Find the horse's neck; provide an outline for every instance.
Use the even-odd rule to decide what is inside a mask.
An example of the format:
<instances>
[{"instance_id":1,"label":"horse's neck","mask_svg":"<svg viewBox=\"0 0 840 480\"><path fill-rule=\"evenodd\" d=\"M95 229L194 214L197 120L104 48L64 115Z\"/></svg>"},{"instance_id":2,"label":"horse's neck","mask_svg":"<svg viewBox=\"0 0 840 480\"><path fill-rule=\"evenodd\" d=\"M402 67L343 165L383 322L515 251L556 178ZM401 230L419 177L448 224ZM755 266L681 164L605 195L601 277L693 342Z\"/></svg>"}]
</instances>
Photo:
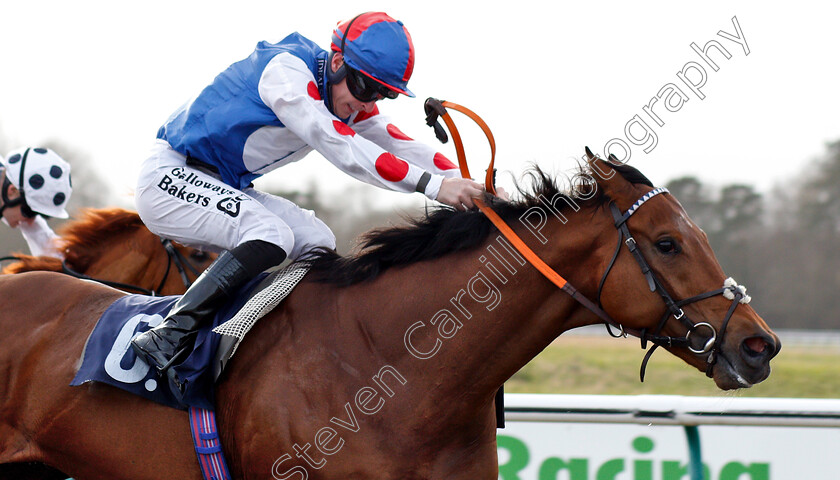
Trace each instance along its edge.
<instances>
[{"instance_id":1,"label":"horse's neck","mask_svg":"<svg viewBox=\"0 0 840 480\"><path fill-rule=\"evenodd\" d=\"M374 291L378 291L378 299L391 286L417 285L415 293L388 300L403 302L403 316L387 320L391 325L381 325L386 316L370 317L370 330L379 332L378 337L397 336L404 353L397 368L419 378L412 386L431 403L447 404L456 398L466 411L476 412L475 406L489 402L499 386L534 357L566 329L591 322L592 316L567 295L547 280L494 232L480 248L385 274ZM592 242L571 235L553 235L549 243L551 249L541 248L544 260L563 265L562 274L574 278L590 277L597 266L588 251ZM520 234L530 245L535 243L523 228ZM394 342L392 338L381 342Z\"/></svg>"},{"instance_id":2,"label":"horse's neck","mask_svg":"<svg viewBox=\"0 0 840 480\"><path fill-rule=\"evenodd\" d=\"M87 252L86 256L92 259L83 273L93 277L125 283L149 289L156 288L156 282L162 278L166 263L165 251L159 246L159 240L150 232L137 231L113 236L111 243L99 253Z\"/></svg>"},{"instance_id":3,"label":"horse's neck","mask_svg":"<svg viewBox=\"0 0 840 480\"><path fill-rule=\"evenodd\" d=\"M274 434L290 443L300 439L288 434L287 418L297 410L308 412L299 429L316 431L333 416L346 423L367 422L370 434L392 421L407 438L427 438L425 452L417 451L416 442L403 442L389 428L381 431L392 452L424 458L437 455L444 445L489 445L495 437L493 398L499 386L569 327L581 325L595 318L500 242L495 232L480 247L434 260L388 269L374 280L343 288L305 280L272 315L260 321L237 353L227 372L227 379L217 392L227 411L278 411ZM590 279L602 266L591 252L593 242L568 232L593 231L592 225L566 225L562 235L549 235L548 247L534 247L541 258L553 265L587 295L597 288L597 279ZM530 245L537 245L526 231L520 233ZM371 415L383 408L374 421Z\"/></svg>"}]
</instances>

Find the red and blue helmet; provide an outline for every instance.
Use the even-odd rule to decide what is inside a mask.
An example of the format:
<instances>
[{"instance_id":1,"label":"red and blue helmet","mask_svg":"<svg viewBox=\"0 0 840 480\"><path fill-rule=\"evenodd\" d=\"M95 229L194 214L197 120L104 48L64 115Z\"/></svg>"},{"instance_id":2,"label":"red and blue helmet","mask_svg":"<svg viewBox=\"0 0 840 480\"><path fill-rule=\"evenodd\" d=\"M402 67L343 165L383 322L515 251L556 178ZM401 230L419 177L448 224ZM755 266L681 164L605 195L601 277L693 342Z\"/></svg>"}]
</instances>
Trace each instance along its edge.
<instances>
[{"instance_id":1,"label":"red and blue helmet","mask_svg":"<svg viewBox=\"0 0 840 480\"><path fill-rule=\"evenodd\" d=\"M383 12L369 12L339 23L332 35L331 50L343 53L344 62L351 68L358 71L393 90L411 97L415 96L407 87L407 83L413 71L415 58L414 47L410 34L400 21L394 19Z\"/></svg>"}]
</instances>

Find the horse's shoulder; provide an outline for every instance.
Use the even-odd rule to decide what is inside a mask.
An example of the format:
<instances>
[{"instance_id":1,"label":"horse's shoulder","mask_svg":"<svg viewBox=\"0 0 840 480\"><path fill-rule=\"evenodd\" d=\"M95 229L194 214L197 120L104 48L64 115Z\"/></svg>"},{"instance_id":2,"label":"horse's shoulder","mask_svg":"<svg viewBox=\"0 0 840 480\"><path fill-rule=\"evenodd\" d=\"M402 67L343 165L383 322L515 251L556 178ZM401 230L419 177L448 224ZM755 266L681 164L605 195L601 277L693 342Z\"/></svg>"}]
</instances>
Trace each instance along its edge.
<instances>
[{"instance_id":1,"label":"horse's shoulder","mask_svg":"<svg viewBox=\"0 0 840 480\"><path fill-rule=\"evenodd\" d=\"M0 297L6 296L10 298L14 297L18 299L24 298L31 303L39 303L55 298L71 298L81 296L111 296L115 298L126 293L94 281L84 280L59 272L49 271L28 271L11 275L0 275Z\"/></svg>"}]
</instances>

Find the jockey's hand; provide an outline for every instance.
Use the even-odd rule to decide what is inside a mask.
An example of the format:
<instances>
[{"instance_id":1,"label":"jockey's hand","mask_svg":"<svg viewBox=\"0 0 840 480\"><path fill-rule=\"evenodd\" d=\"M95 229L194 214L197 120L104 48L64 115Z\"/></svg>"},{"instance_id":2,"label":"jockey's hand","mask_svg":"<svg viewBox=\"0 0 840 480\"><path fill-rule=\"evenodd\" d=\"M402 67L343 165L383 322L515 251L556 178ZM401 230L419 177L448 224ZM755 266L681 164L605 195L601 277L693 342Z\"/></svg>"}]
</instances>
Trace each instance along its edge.
<instances>
[{"instance_id":1,"label":"jockey's hand","mask_svg":"<svg viewBox=\"0 0 840 480\"><path fill-rule=\"evenodd\" d=\"M497 197L505 201L510 201L510 198L508 194L502 187L499 186L495 188Z\"/></svg>"},{"instance_id":2,"label":"jockey's hand","mask_svg":"<svg viewBox=\"0 0 840 480\"><path fill-rule=\"evenodd\" d=\"M442 182L437 198L437 201L451 206L460 211L465 211L476 207L473 198L478 198L483 194L484 190L482 185L470 179L458 178L445 178Z\"/></svg>"}]
</instances>

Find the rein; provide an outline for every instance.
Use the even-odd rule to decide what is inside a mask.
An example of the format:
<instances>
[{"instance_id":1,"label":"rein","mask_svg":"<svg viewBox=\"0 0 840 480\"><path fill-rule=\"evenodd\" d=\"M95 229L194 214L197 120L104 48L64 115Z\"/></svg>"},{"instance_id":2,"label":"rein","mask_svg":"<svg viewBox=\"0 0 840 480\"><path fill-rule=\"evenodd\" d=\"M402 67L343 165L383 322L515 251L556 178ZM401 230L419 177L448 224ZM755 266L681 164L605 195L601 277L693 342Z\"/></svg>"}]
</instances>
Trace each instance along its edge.
<instances>
[{"instance_id":1,"label":"rein","mask_svg":"<svg viewBox=\"0 0 840 480\"><path fill-rule=\"evenodd\" d=\"M565 279L538 257L498 214L481 199L474 199L475 204L505 237L540 273L603 321L609 334L614 337L632 335L640 338L642 349L647 349L647 342L654 344L645 355L640 368L640 380L644 381L646 365L658 346L673 347L684 347L696 355L708 354L706 375L710 377L722 346L725 330L738 303L749 303L750 297L745 293L745 289L729 277L724 283L724 287L675 302L653 272L629 231L627 221L644 203L658 195L670 193L665 187L659 187L645 194L624 213L611 201L609 205L619 237L615 252L599 283L597 304L585 297ZM646 328L639 330L625 327L610 317L602 308L600 300L602 288L620 252L623 242L639 265L651 291L656 291L662 297L667 309L653 333ZM463 178L472 178L469 172L464 147L457 129L447 110L451 108L465 114L479 125L490 143L491 157L485 181L485 189L492 195L496 194L494 182L495 141L489 128L479 116L467 108L451 102L428 98L425 103L426 124L434 128L436 137L444 144L448 141L446 133L437 120L441 117L451 133L458 158L459 168ZM719 336L712 324L705 322L693 323L680 307L722 294L732 302L723 320ZM659 334L671 316L683 323L688 329L684 337L663 336ZM712 333L701 348L694 348L691 335L699 329L708 329ZM614 334L610 326L619 329L620 334Z\"/></svg>"},{"instance_id":2,"label":"rein","mask_svg":"<svg viewBox=\"0 0 840 480\"><path fill-rule=\"evenodd\" d=\"M162 290L168 278L173 263L174 263L181 277L184 286L188 289L191 284L186 272L186 268L197 277L199 273L195 267L176 249L171 240L167 239L161 238L161 242L167 254L167 265L163 277L155 290L151 290L133 285L94 278L73 270L67 265L65 260L62 260L62 268L64 273L81 279L96 281L112 287L124 290L130 290L151 296L159 296L158 292Z\"/></svg>"},{"instance_id":3,"label":"rein","mask_svg":"<svg viewBox=\"0 0 840 480\"><path fill-rule=\"evenodd\" d=\"M191 271L196 278L200 273L193 264L176 249L171 240L161 238L161 242L167 254L167 265L164 275L156 289L150 290L142 287L124 283L95 278L76 271L72 269L67 265L66 260L62 259L62 272L66 274L80 279L94 281L117 289L133 291L142 294L152 296L159 296L158 292L162 290L167 280L173 263L174 263L177 269L185 287L189 288L191 283L187 274L187 270ZM0 257L0 261L23 261L20 257L13 256Z\"/></svg>"}]
</instances>

